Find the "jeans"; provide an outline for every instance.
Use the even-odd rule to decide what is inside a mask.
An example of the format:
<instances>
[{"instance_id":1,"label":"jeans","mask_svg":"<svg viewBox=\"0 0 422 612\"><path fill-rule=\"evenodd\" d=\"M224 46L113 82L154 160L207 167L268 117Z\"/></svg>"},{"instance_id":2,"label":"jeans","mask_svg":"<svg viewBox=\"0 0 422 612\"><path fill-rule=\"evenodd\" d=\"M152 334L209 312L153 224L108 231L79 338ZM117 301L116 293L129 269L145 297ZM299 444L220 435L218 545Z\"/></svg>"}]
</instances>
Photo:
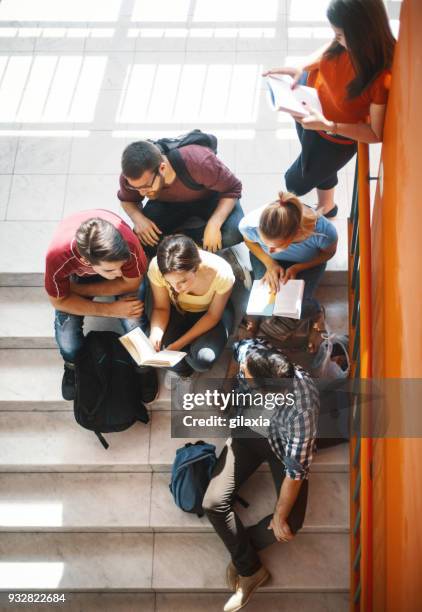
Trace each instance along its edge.
<instances>
[{"instance_id":1,"label":"jeans","mask_svg":"<svg viewBox=\"0 0 422 612\"><path fill-rule=\"evenodd\" d=\"M84 338L83 329L84 319L84 315L76 315L56 310L54 324L56 341L58 345L60 353L64 360L69 363L74 363L83 344ZM126 333L138 326L143 327L144 321L144 316L139 319L119 319L125 333ZM72 280L81 284L99 282L105 279L100 276L93 276L89 277L77 277ZM139 291L139 299L144 300L144 288L141 284Z\"/></svg>"},{"instance_id":2,"label":"jeans","mask_svg":"<svg viewBox=\"0 0 422 612\"><path fill-rule=\"evenodd\" d=\"M313 296L314 292L319 284L324 272L326 268L326 263L310 268L298 273L296 278L305 280L304 294L302 302L301 319L307 319L312 317L321 311L321 305ZM255 280L261 279L264 275L266 271L264 264L252 253L250 253L250 259ZM287 268L295 264L295 262L284 261L273 256L272 258L283 268Z\"/></svg>"},{"instance_id":3,"label":"jeans","mask_svg":"<svg viewBox=\"0 0 422 612\"><path fill-rule=\"evenodd\" d=\"M298 196L303 196L315 188L326 190L334 188L338 182L337 172L355 155L357 148L356 143L350 144L339 144L329 141L321 136L315 131L305 129L296 121L296 128L302 148L301 153L285 173L285 182L287 191L293 192Z\"/></svg>"},{"instance_id":4,"label":"jeans","mask_svg":"<svg viewBox=\"0 0 422 612\"><path fill-rule=\"evenodd\" d=\"M203 508L209 520L231 555L233 563L241 576L251 576L262 566L257 552L277 541L272 530L267 529L273 515L271 514L263 518L255 525L245 528L234 508L235 496L242 485L257 469L264 462L268 462L272 474L277 496L284 479L284 465L272 450L267 438L261 436L245 438L229 438L215 465L211 479L203 501ZM296 533L303 525L306 510L308 491L308 480L303 480L298 496L287 520L292 533Z\"/></svg>"},{"instance_id":5,"label":"jeans","mask_svg":"<svg viewBox=\"0 0 422 612\"><path fill-rule=\"evenodd\" d=\"M176 233L184 223L193 217L200 217L205 223L199 227L191 228L182 228L180 232L192 238L198 245L202 246L205 225L208 221L217 207L220 196L221 195L217 194L208 200L185 203L171 202L164 202L151 200L142 208L142 213L156 224L162 232L161 237L164 237ZM222 247L226 248L242 242L243 238L238 228L240 220L245 216L238 199L232 211L221 227L222 241ZM153 257L156 253L158 245L153 247L146 245L144 248L149 258Z\"/></svg>"},{"instance_id":6,"label":"jeans","mask_svg":"<svg viewBox=\"0 0 422 612\"><path fill-rule=\"evenodd\" d=\"M186 357L173 367L171 370L182 376L189 376L193 371L200 372L204 372L210 369L221 354L225 347L229 336L233 329L234 319L234 310L230 300L224 311L221 319L217 325L182 349L187 353ZM205 313L180 312L171 304L170 318L169 323L163 337L162 345L166 346L179 338L190 329Z\"/></svg>"}]
</instances>

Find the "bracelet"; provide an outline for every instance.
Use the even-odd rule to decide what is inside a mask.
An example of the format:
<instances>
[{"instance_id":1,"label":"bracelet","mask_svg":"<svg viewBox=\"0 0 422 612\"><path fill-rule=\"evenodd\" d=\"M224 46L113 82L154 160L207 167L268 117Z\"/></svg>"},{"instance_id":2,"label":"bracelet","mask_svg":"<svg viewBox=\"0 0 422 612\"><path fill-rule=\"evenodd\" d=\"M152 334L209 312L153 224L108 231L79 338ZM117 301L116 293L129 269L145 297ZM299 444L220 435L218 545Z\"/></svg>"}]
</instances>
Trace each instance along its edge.
<instances>
[{"instance_id":1,"label":"bracelet","mask_svg":"<svg viewBox=\"0 0 422 612\"><path fill-rule=\"evenodd\" d=\"M332 125L333 123L333 128L331 130L327 131L328 134L337 135L338 133L338 126L337 122L334 122L333 120Z\"/></svg>"}]
</instances>

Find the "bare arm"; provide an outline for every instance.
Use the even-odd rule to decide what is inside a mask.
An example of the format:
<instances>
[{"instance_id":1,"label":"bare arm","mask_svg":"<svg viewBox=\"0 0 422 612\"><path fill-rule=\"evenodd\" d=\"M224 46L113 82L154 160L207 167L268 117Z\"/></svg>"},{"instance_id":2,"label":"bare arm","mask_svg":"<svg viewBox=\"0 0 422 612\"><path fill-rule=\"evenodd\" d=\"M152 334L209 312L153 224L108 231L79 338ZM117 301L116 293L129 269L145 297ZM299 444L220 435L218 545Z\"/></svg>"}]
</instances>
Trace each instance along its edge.
<instances>
[{"instance_id":1,"label":"bare arm","mask_svg":"<svg viewBox=\"0 0 422 612\"><path fill-rule=\"evenodd\" d=\"M222 242L221 227L235 206L236 200L235 198L225 197L221 197L216 208L206 225L204 232L203 245L204 249L215 252L222 248Z\"/></svg>"},{"instance_id":2,"label":"bare arm","mask_svg":"<svg viewBox=\"0 0 422 612\"><path fill-rule=\"evenodd\" d=\"M370 107L369 123L359 123L353 124L341 123L337 123L326 118L318 111L306 105L306 107L310 114L303 118L293 114L291 115L306 129L332 132L335 134L353 139L359 142L372 143L382 142L386 105L371 104Z\"/></svg>"},{"instance_id":3,"label":"bare arm","mask_svg":"<svg viewBox=\"0 0 422 612\"><path fill-rule=\"evenodd\" d=\"M182 350L184 346L188 345L194 340L202 335L217 325L217 323L221 320L225 307L232 292L232 289L223 294L217 294L216 293L206 313L183 335L168 347L173 350Z\"/></svg>"},{"instance_id":4,"label":"bare arm","mask_svg":"<svg viewBox=\"0 0 422 612\"><path fill-rule=\"evenodd\" d=\"M341 136L348 137L359 142L370 143L382 142L386 105L372 104L370 106L370 123L364 123L351 124L328 122L330 123L329 127Z\"/></svg>"},{"instance_id":5,"label":"bare arm","mask_svg":"<svg viewBox=\"0 0 422 612\"><path fill-rule=\"evenodd\" d=\"M135 278L126 278L124 277L112 280L106 280L96 283L70 283L71 292L80 296L86 297L107 296L113 296L136 292L137 292L142 281L142 276Z\"/></svg>"},{"instance_id":6,"label":"bare arm","mask_svg":"<svg viewBox=\"0 0 422 612\"><path fill-rule=\"evenodd\" d=\"M160 287L151 282L150 284L152 289L153 299L153 308L151 316L150 329L150 339L156 350L160 350L162 339L169 322L170 314L170 300L167 289L164 287Z\"/></svg>"},{"instance_id":7,"label":"bare arm","mask_svg":"<svg viewBox=\"0 0 422 612\"><path fill-rule=\"evenodd\" d=\"M110 303L95 302L88 298L83 297L71 292L68 296L61 298L55 298L50 296L50 301L55 309L66 313L85 316L85 315L107 317L138 318L143 313L143 304L136 297L126 296L114 302Z\"/></svg>"},{"instance_id":8,"label":"bare arm","mask_svg":"<svg viewBox=\"0 0 422 612\"><path fill-rule=\"evenodd\" d=\"M134 231L140 240L142 244L153 246L159 241L159 236L162 232L155 223L146 217L141 211L138 204L134 202L121 201L121 205L134 224Z\"/></svg>"}]
</instances>

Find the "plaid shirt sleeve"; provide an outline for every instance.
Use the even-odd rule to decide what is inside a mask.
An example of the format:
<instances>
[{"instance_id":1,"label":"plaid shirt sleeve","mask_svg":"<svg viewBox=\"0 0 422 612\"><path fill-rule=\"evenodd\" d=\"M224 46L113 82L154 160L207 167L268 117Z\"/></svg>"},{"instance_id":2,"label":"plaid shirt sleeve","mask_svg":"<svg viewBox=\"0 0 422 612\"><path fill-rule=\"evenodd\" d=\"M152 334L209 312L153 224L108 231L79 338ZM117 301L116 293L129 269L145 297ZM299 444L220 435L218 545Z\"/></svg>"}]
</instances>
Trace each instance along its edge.
<instances>
[{"instance_id":1,"label":"plaid shirt sleeve","mask_svg":"<svg viewBox=\"0 0 422 612\"><path fill-rule=\"evenodd\" d=\"M271 420L269 442L277 456L281 459L285 466L287 476L294 480L302 480L308 477L309 469L312 462L315 440L317 433L317 423L319 408L319 394L311 378L302 370L297 370L300 376L294 378L295 404L289 414L283 414L283 410Z\"/></svg>"}]
</instances>

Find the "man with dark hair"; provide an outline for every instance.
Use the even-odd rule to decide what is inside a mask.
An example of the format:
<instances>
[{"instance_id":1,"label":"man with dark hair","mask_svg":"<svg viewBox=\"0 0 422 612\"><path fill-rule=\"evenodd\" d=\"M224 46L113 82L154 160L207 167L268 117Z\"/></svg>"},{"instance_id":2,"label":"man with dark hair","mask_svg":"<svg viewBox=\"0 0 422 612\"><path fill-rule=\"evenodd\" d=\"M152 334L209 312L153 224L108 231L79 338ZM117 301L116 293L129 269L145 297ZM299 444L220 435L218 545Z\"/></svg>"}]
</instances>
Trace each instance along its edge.
<instances>
[{"instance_id":1,"label":"man with dark hair","mask_svg":"<svg viewBox=\"0 0 422 612\"><path fill-rule=\"evenodd\" d=\"M150 256L155 254L158 242L162 237L179 231L184 223L193 217L200 217L203 223L200 227L183 228L183 232L205 249L213 252L242 242L242 237L238 229L239 222L244 215L239 200L241 193L241 183L216 155L211 149L197 144L186 145L177 149L177 153L192 182L188 185L186 180L174 166L170 159L174 152L167 156L162 154L160 150L154 143L147 141L140 141L130 144L124 151L122 157L122 171L118 196L124 209L134 223L134 230ZM143 204L146 197L148 202Z\"/></svg>"},{"instance_id":2,"label":"man with dark hair","mask_svg":"<svg viewBox=\"0 0 422 612\"><path fill-rule=\"evenodd\" d=\"M65 362L61 393L66 400L73 400L75 383L74 370L75 360L83 344L83 323L84 315L119 318L126 332L140 325L144 307L138 296L140 285L147 266L145 254L138 239L130 228L117 214L101 209L79 212L63 220L56 230L46 255L45 288L56 311L55 320L55 334L60 352ZM143 402L152 401L157 392L158 387L154 368L139 370L142 376ZM115 301L106 303L93 301L94 296L121 296Z\"/></svg>"}]
</instances>

